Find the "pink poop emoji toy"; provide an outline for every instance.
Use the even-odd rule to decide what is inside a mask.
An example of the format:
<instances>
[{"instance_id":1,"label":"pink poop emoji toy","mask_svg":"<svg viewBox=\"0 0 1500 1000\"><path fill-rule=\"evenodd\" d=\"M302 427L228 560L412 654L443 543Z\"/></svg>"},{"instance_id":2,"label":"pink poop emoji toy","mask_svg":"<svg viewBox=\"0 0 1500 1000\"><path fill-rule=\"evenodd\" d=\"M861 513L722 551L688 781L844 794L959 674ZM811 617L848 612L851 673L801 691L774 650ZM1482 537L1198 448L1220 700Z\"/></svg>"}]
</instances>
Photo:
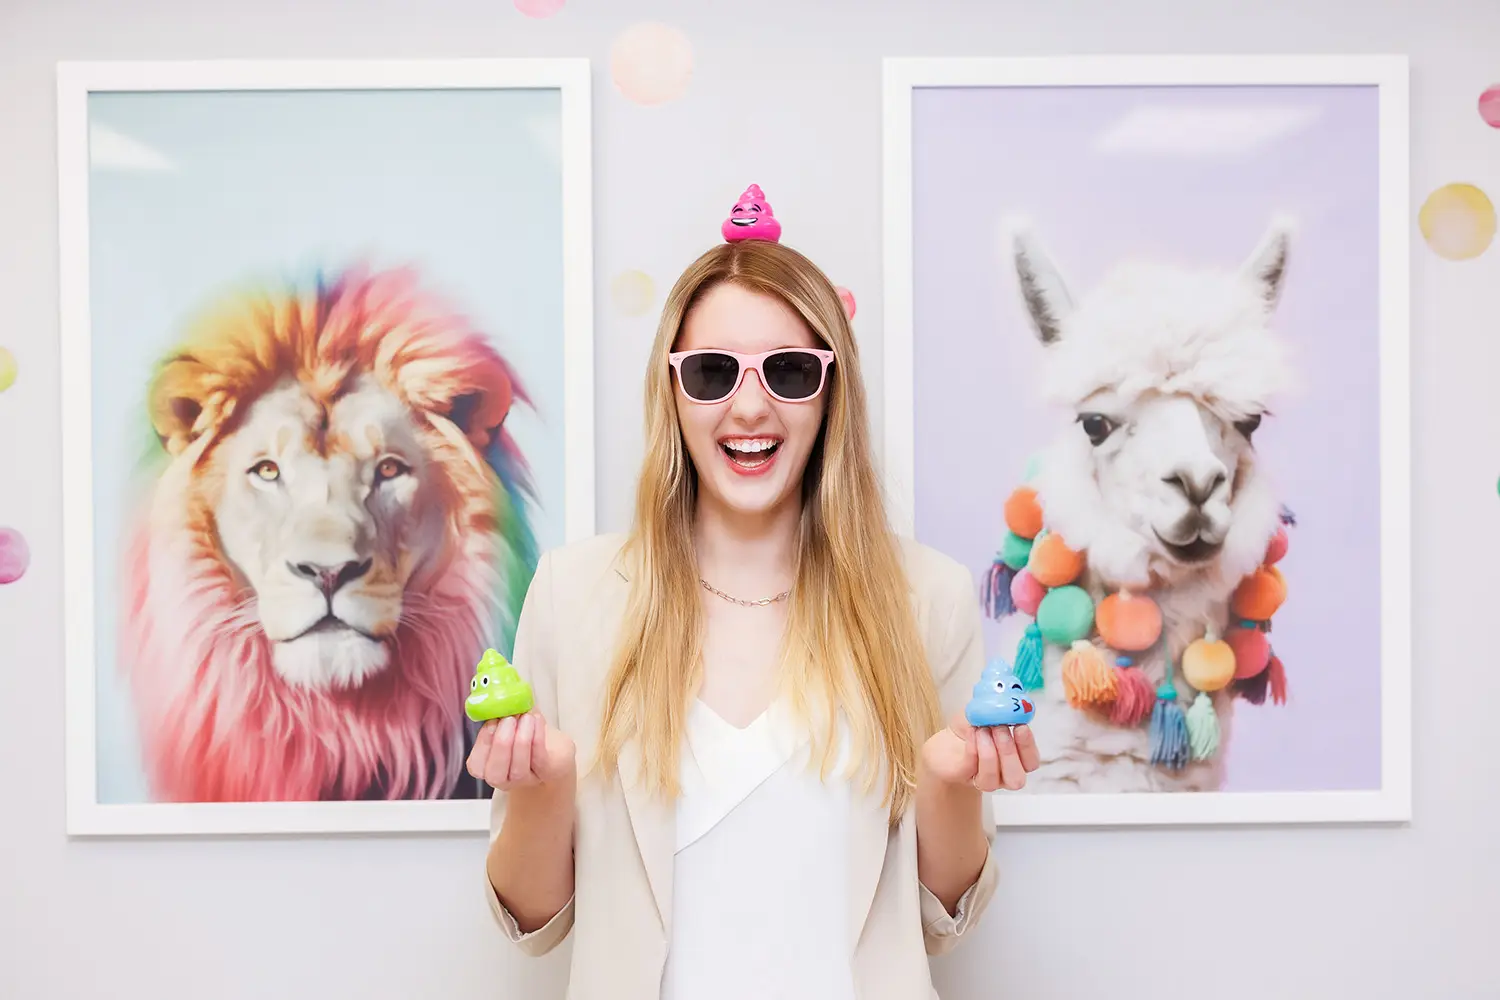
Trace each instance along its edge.
<instances>
[{"instance_id":1,"label":"pink poop emoji toy","mask_svg":"<svg viewBox=\"0 0 1500 1000\"><path fill-rule=\"evenodd\" d=\"M721 227L723 238L729 242L755 238L778 242L781 234L781 226L759 185L752 184L744 192Z\"/></svg>"}]
</instances>

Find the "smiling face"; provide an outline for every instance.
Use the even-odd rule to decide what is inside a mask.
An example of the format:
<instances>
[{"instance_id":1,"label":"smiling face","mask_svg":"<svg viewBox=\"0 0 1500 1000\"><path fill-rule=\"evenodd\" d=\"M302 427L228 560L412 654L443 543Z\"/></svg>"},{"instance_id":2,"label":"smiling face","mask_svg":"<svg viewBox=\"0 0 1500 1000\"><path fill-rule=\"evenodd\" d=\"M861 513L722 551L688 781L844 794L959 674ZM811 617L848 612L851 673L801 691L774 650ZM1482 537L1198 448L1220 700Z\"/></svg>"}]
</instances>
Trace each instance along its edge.
<instances>
[{"instance_id":1,"label":"smiling face","mask_svg":"<svg viewBox=\"0 0 1500 1000\"><path fill-rule=\"evenodd\" d=\"M214 452L214 471L224 484L213 513L225 554L254 589L259 620L272 647L273 663L283 678L302 684L352 685L387 665L387 641L400 622L406 585L416 570L439 554L445 541L445 506L408 410L388 391L366 377L324 410L299 383L286 382L255 400L241 426Z\"/></svg>"},{"instance_id":2,"label":"smiling face","mask_svg":"<svg viewBox=\"0 0 1500 1000\"><path fill-rule=\"evenodd\" d=\"M801 482L825 415L827 387L810 401L787 403L769 396L756 372L746 372L737 392L723 402L703 404L689 399L674 379L676 409L685 445L699 476L700 500L739 514L763 515L800 502ZM719 283L702 295L685 318L675 351L715 349L751 354L782 348L821 349L825 348L794 310L779 299L729 283Z\"/></svg>"},{"instance_id":3,"label":"smiling face","mask_svg":"<svg viewBox=\"0 0 1500 1000\"><path fill-rule=\"evenodd\" d=\"M770 204L764 197L758 186L752 185L740 198L721 227L721 234L725 240L731 242L752 238L778 241L781 234L781 224L776 218Z\"/></svg>"},{"instance_id":4,"label":"smiling face","mask_svg":"<svg viewBox=\"0 0 1500 1000\"><path fill-rule=\"evenodd\" d=\"M1227 537L1234 518L1232 505L1253 460L1252 437L1260 422L1259 414L1235 419L1183 397L1150 394L1130 400L1111 393L1100 393L1078 408L1075 449L1088 452L1087 463L1121 524L1156 545L1174 561L1190 564L1216 557Z\"/></svg>"}]
</instances>

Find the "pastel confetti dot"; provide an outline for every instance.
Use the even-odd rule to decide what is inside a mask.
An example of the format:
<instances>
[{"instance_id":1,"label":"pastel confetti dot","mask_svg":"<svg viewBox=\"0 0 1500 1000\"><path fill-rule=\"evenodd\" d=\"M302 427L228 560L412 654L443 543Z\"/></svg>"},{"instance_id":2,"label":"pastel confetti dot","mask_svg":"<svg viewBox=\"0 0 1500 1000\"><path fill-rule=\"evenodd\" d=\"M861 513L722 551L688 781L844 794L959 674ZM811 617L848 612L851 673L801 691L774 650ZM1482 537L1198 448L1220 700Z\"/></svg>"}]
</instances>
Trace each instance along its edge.
<instances>
[{"instance_id":1,"label":"pastel confetti dot","mask_svg":"<svg viewBox=\"0 0 1500 1000\"><path fill-rule=\"evenodd\" d=\"M842 286L837 286L836 290L845 310L847 317L852 320L856 314L857 308L855 297L850 290Z\"/></svg>"},{"instance_id":2,"label":"pastel confetti dot","mask_svg":"<svg viewBox=\"0 0 1500 1000\"><path fill-rule=\"evenodd\" d=\"M1500 128L1500 84L1496 84L1482 92L1478 101L1478 110L1483 121L1492 127Z\"/></svg>"},{"instance_id":3,"label":"pastel confetti dot","mask_svg":"<svg viewBox=\"0 0 1500 1000\"><path fill-rule=\"evenodd\" d=\"M686 36L677 28L664 24L648 22L633 25L617 36L611 47L610 62L612 79L623 97L643 105L656 105L676 99L684 93L691 79L693 59L692 47Z\"/></svg>"},{"instance_id":4,"label":"pastel confetti dot","mask_svg":"<svg viewBox=\"0 0 1500 1000\"><path fill-rule=\"evenodd\" d=\"M12 353L4 347L0 347L0 392L4 391L13 385L18 373L17 363Z\"/></svg>"},{"instance_id":5,"label":"pastel confetti dot","mask_svg":"<svg viewBox=\"0 0 1500 1000\"><path fill-rule=\"evenodd\" d=\"M24 537L18 532L9 528L0 528L0 585L13 583L24 575L29 565L30 552Z\"/></svg>"},{"instance_id":6,"label":"pastel confetti dot","mask_svg":"<svg viewBox=\"0 0 1500 1000\"><path fill-rule=\"evenodd\" d=\"M626 316L639 316L645 314L651 306L655 296L654 283L649 275L637 270L629 270L615 276L611 284L611 297L617 311Z\"/></svg>"},{"instance_id":7,"label":"pastel confetti dot","mask_svg":"<svg viewBox=\"0 0 1500 1000\"><path fill-rule=\"evenodd\" d=\"M514 0L514 7L523 15L534 18L543 19L553 16L563 8L565 0Z\"/></svg>"},{"instance_id":8,"label":"pastel confetti dot","mask_svg":"<svg viewBox=\"0 0 1500 1000\"><path fill-rule=\"evenodd\" d=\"M1427 198L1419 211L1419 225L1424 238L1435 253L1449 260L1466 260L1479 256L1488 248L1496 233L1496 212L1488 196L1477 187L1466 183L1451 183L1435 190Z\"/></svg>"}]
</instances>

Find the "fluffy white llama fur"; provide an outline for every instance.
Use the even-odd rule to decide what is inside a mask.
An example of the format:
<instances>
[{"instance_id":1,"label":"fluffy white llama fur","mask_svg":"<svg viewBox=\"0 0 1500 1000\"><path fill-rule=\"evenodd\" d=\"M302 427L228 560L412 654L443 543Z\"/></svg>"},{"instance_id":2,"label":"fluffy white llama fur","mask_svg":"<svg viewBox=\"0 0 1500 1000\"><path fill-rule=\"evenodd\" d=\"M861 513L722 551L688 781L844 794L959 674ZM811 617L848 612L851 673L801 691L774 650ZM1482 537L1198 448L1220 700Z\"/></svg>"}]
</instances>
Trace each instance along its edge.
<instances>
[{"instance_id":1,"label":"fluffy white llama fur","mask_svg":"<svg viewBox=\"0 0 1500 1000\"><path fill-rule=\"evenodd\" d=\"M1239 580L1259 564L1279 523L1280 503L1255 459L1252 430L1274 397L1292 384L1289 356L1269 326L1283 287L1292 230L1289 220L1278 217L1243 264L1230 270L1194 269L1135 262L1119 265L1085 296L1075 301L1059 271L1026 226L1011 227L1008 247L1031 325L1044 346L1041 385L1047 399L1071 408L1077 417L1044 449L1035 481L1048 527L1088 557L1082 584L1096 600L1121 588L1150 593L1162 609L1166 643L1174 662L1211 624L1221 635L1229 619L1228 602ZM1150 763L1149 726L1117 727L1072 708L1065 699L1060 670L1063 651L1048 645L1035 729L1043 762L1027 783L1031 791L1115 792L1213 790L1220 787L1232 732L1233 698L1228 688L1211 696L1221 724L1221 747L1214 757L1174 772ZM1161 644L1138 661L1154 689L1162 680ZM1007 621L1007 650L1029 621L1018 613ZM1184 712L1196 695L1176 670L1174 680Z\"/></svg>"}]
</instances>

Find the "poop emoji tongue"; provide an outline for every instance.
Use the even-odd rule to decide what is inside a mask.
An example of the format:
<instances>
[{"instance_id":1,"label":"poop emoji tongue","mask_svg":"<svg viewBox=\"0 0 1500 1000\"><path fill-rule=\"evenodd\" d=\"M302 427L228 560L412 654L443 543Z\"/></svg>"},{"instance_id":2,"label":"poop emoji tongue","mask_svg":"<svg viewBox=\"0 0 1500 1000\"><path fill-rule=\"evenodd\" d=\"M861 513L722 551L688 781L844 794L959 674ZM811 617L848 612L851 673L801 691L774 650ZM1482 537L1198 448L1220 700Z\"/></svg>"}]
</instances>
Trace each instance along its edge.
<instances>
[{"instance_id":1,"label":"poop emoji tongue","mask_svg":"<svg viewBox=\"0 0 1500 1000\"><path fill-rule=\"evenodd\" d=\"M781 226L759 185L752 184L744 192L720 228L725 241L733 242L749 239L762 239L778 243L781 233Z\"/></svg>"}]
</instances>

